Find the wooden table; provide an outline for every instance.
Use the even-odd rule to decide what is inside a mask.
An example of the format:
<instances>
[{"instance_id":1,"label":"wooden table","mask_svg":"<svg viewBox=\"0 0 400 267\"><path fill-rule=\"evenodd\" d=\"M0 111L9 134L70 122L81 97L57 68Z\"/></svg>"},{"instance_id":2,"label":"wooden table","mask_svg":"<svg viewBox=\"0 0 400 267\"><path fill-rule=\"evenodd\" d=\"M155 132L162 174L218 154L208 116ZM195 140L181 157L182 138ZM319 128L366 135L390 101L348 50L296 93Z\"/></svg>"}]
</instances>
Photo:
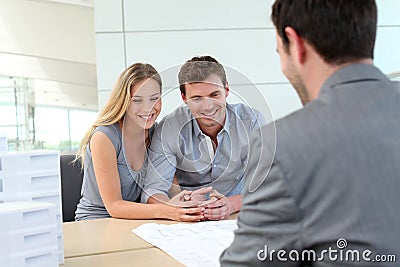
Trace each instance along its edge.
<instances>
[{"instance_id":1,"label":"wooden table","mask_svg":"<svg viewBox=\"0 0 400 267\"><path fill-rule=\"evenodd\" d=\"M100 254L94 255L77 257L69 258L65 258L65 262L64 265L60 265L60 267L89 267L93 266L98 267L108 267L112 266L121 267L130 267L134 266L147 267L154 267L158 266L167 267L182 267L183 265L158 248L153 247L143 249L131 250L119 252Z\"/></svg>"},{"instance_id":2,"label":"wooden table","mask_svg":"<svg viewBox=\"0 0 400 267\"><path fill-rule=\"evenodd\" d=\"M130 220L110 218L101 219L63 223L64 253L65 263L59 267L88 267L92 266L99 267L119 266L117 267L145 266L154 267L152 266L179 267L183 265L156 247L138 237L131 230L141 225L147 223L172 224L177 222L166 220ZM238 216L235 214L229 217L233 219Z\"/></svg>"},{"instance_id":3,"label":"wooden table","mask_svg":"<svg viewBox=\"0 0 400 267\"><path fill-rule=\"evenodd\" d=\"M105 219L88 220L84 221L63 223L64 253L64 258L69 258L115 252L148 248L153 248L154 246L141 239L132 233L132 229L136 228L142 224L151 222L156 223L169 224L177 222L165 220L129 220L109 218L103 218Z\"/></svg>"}]
</instances>

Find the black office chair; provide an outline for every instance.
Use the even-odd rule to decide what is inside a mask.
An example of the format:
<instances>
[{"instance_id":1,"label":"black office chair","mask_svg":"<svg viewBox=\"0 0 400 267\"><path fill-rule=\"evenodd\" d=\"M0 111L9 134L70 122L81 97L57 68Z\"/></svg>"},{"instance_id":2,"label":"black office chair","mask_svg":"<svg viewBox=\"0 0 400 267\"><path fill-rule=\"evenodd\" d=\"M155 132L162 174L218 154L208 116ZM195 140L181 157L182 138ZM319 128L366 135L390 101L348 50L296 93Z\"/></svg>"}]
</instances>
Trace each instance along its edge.
<instances>
[{"instance_id":1,"label":"black office chair","mask_svg":"<svg viewBox=\"0 0 400 267\"><path fill-rule=\"evenodd\" d=\"M81 169L81 164L80 160L73 162L75 158L75 154L61 154L60 157L61 183L62 208L63 214L63 222L74 221L76 207L80 200L81 194L81 189L83 178L83 172Z\"/></svg>"}]
</instances>

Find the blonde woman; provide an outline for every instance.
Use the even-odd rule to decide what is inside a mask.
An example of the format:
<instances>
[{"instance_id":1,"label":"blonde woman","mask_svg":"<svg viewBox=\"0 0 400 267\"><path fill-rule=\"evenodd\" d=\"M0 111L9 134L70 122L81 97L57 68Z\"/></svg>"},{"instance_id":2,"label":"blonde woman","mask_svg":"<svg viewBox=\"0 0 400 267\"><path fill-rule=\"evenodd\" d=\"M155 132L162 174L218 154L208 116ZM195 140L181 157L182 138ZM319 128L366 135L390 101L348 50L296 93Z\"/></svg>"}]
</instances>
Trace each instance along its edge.
<instances>
[{"instance_id":1,"label":"blonde woman","mask_svg":"<svg viewBox=\"0 0 400 267\"><path fill-rule=\"evenodd\" d=\"M89 129L81 142L80 149L76 157L82 161L84 173L80 202L77 207L75 220L81 220L108 217L131 219L146 219L159 218L183 221L198 221L204 218L202 214L203 208L198 207L190 208L184 208L170 204L175 203L186 194L183 192L168 203L146 204L140 203L140 197L147 164L147 149L150 143L153 132L156 125L155 121L161 110L161 90L162 84L160 76L150 64L135 63L124 70L119 77L108 101L103 108L94 124Z\"/></svg>"}]
</instances>

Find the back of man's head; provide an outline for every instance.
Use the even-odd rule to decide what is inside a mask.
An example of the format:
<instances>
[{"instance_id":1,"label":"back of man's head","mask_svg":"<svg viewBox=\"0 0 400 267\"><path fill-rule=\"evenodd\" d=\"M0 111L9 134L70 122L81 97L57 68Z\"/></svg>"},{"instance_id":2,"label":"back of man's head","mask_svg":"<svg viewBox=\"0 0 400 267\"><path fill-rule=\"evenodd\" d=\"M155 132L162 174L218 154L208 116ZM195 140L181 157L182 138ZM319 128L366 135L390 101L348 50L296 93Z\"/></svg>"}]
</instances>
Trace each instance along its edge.
<instances>
[{"instance_id":1,"label":"back of man's head","mask_svg":"<svg viewBox=\"0 0 400 267\"><path fill-rule=\"evenodd\" d=\"M185 84L188 83L192 83L205 81L211 74L216 74L221 80L224 87L227 81L225 71L223 66L214 58L210 56L201 56L199 57L194 57L187 61L185 63L181 68L178 77L179 82L180 86L180 90L183 95L186 95Z\"/></svg>"},{"instance_id":2,"label":"back of man's head","mask_svg":"<svg viewBox=\"0 0 400 267\"><path fill-rule=\"evenodd\" d=\"M320 54L324 61L330 64L341 64L364 58L373 58L373 53L376 33L377 15L377 9L375 0L276 0L272 8L272 13L271 18L274 24L287 52L289 41L285 33L285 27L290 26Z\"/></svg>"}]
</instances>

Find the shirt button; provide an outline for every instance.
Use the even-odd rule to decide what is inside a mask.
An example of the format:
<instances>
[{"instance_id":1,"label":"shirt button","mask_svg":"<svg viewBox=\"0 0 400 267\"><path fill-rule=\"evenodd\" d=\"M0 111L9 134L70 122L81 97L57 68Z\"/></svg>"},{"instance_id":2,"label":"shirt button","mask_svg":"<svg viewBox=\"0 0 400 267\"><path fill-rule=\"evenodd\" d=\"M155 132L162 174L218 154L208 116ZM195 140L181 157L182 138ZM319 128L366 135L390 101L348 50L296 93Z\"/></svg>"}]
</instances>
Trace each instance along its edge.
<instances>
[{"instance_id":1,"label":"shirt button","mask_svg":"<svg viewBox=\"0 0 400 267\"><path fill-rule=\"evenodd\" d=\"M216 168L217 166L218 165L214 164L213 167Z\"/></svg>"}]
</instances>

